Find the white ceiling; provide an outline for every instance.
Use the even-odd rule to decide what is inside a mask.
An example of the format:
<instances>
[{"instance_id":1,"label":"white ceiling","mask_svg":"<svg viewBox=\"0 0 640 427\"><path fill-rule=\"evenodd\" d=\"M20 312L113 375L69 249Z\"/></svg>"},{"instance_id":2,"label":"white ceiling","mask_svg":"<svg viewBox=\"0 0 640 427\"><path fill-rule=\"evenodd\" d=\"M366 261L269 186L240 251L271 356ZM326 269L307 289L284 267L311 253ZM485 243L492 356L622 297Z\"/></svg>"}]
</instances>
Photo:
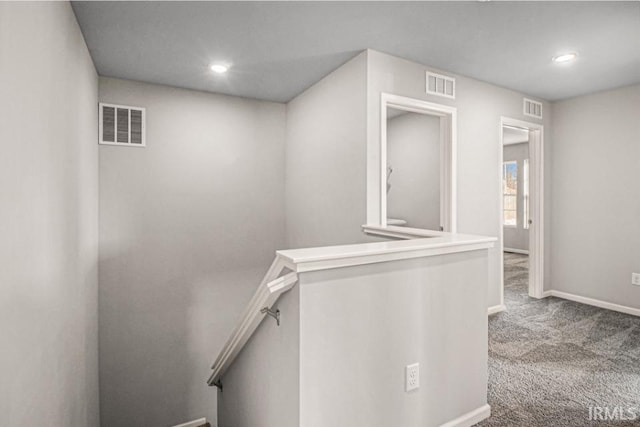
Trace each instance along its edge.
<instances>
[{"instance_id":1,"label":"white ceiling","mask_svg":"<svg viewBox=\"0 0 640 427\"><path fill-rule=\"evenodd\" d=\"M364 49L370 48L516 90L548 100L556 100L640 82L640 2L474 2L74 2L73 7L100 75L116 77L281 102L289 100ZM550 57L566 51L578 51L581 55L573 64L553 64ZM213 75L208 69L209 63L228 60L233 66L226 76Z\"/></svg>"}]
</instances>

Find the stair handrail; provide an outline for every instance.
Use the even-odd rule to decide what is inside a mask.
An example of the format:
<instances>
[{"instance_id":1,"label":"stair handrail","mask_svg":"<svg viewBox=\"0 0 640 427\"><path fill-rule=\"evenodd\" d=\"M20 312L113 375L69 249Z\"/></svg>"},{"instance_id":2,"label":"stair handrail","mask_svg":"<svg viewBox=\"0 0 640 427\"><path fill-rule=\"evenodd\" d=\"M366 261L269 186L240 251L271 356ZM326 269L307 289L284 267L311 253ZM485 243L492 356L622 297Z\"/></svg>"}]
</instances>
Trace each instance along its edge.
<instances>
[{"instance_id":1,"label":"stair handrail","mask_svg":"<svg viewBox=\"0 0 640 427\"><path fill-rule=\"evenodd\" d=\"M209 386L215 386L222 390L221 378L261 323L265 316L270 315L271 308L277 301L281 295L291 289L298 282L298 276L296 272L287 272L287 261L277 254L275 259L244 311L236 326L212 365L212 373L207 381Z\"/></svg>"}]
</instances>

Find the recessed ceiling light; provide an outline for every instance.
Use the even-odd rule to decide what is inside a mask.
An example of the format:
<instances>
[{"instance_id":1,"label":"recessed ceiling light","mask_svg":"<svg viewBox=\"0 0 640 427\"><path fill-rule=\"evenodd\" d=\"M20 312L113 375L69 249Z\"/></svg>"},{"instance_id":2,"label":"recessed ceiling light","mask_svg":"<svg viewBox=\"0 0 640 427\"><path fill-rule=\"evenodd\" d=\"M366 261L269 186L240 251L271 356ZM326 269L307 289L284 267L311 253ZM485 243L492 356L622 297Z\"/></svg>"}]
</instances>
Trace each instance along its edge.
<instances>
[{"instance_id":1,"label":"recessed ceiling light","mask_svg":"<svg viewBox=\"0 0 640 427\"><path fill-rule=\"evenodd\" d=\"M221 64L214 64L210 66L210 69L214 72L219 74L223 74L227 72L229 68L228 66Z\"/></svg>"},{"instance_id":2,"label":"recessed ceiling light","mask_svg":"<svg viewBox=\"0 0 640 427\"><path fill-rule=\"evenodd\" d=\"M557 63L562 63L571 61L576 59L578 55L576 52L570 52L553 57L552 60Z\"/></svg>"}]
</instances>

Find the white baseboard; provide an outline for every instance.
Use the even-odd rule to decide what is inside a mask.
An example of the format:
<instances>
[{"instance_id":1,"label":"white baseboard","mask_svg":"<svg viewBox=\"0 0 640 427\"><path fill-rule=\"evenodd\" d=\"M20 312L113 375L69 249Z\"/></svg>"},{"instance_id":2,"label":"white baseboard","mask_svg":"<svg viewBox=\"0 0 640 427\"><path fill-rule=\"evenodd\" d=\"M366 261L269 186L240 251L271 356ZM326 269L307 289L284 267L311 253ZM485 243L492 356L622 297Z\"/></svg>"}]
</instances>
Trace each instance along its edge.
<instances>
[{"instance_id":1,"label":"white baseboard","mask_svg":"<svg viewBox=\"0 0 640 427\"><path fill-rule=\"evenodd\" d=\"M546 298L552 296L552 291L544 291L542 295L542 298Z\"/></svg>"},{"instance_id":2,"label":"white baseboard","mask_svg":"<svg viewBox=\"0 0 640 427\"><path fill-rule=\"evenodd\" d=\"M521 254L529 255L529 251L527 250L523 250L519 249L511 248L504 247L504 252L507 252Z\"/></svg>"},{"instance_id":3,"label":"white baseboard","mask_svg":"<svg viewBox=\"0 0 640 427\"><path fill-rule=\"evenodd\" d=\"M476 424L485 419L490 417L491 413L490 405L486 404L481 407L467 413L453 420L441 425L440 427L470 427Z\"/></svg>"},{"instance_id":4,"label":"white baseboard","mask_svg":"<svg viewBox=\"0 0 640 427\"><path fill-rule=\"evenodd\" d=\"M640 309L620 305L613 303L608 302L581 296L563 292L561 291L552 290L548 291L550 295L556 297L581 303L602 308L619 312L640 317Z\"/></svg>"},{"instance_id":5,"label":"white baseboard","mask_svg":"<svg viewBox=\"0 0 640 427\"><path fill-rule=\"evenodd\" d=\"M494 306L488 308L488 315L491 315L496 313L501 312L506 310L506 306L503 304Z\"/></svg>"},{"instance_id":6,"label":"white baseboard","mask_svg":"<svg viewBox=\"0 0 640 427\"><path fill-rule=\"evenodd\" d=\"M173 426L174 427L198 427L204 425L206 422L206 418L202 418L195 420L191 421L181 424Z\"/></svg>"}]
</instances>

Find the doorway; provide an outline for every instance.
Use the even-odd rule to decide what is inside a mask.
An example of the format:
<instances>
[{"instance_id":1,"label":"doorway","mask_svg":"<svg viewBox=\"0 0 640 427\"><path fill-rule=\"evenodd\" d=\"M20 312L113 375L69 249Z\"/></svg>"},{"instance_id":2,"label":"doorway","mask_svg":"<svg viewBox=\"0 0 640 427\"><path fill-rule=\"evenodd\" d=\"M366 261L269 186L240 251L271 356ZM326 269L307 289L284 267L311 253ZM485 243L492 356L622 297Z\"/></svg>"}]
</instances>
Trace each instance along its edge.
<instances>
[{"instance_id":1,"label":"doorway","mask_svg":"<svg viewBox=\"0 0 640 427\"><path fill-rule=\"evenodd\" d=\"M500 214L500 246L502 251L501 264L501 306L505 304L505 286L516 295L525 293L534 298L543 298L544 259L543 176L543 125L502 117L500 125Z\"/></svg>"},{"instance_id":2,"label":"doorway","mask_svg":"<svg viewBox=\"0 0 640 427\"><path fill-rule=\"evenodd\" d=\"M502 195L503 205L502 215L503 219L502 229L503 233L504 293L505 305L509 306L510 301L519 301L523 295L528 294L529 234L529 130L505 125L503 129Z\"/></svg>"},{"instance_id":3,"label":"doorway","mask_svg":"<svg viewBox=\"0 0 640 427\"><path fill-rule=\"evenodd\" d=\"M433 220L426 220L425 208L420 214L424 221L415 221L415 226L429 230L456 233L456 227L456 125L457 109L453 107L387 93L381 93L380 134L379 143L369 153L368 159L367 202L367 225L386 227L400 221L403 225L412 226L411 222L401 218L395 218L397 212L401 212L402 206L398 206L398 194L392 194L388 197L391 191L398 193L402 184L399 180L401 171L397 166L405 164L405 169L412 169L410 164L397 156L397 147L391 147L390 154L388 143L398 145L399 122L392 126L392 122L424 121L423 125L430 130L422 133L425 135L433 133L429 147L429 153L417 154L422 164L421 169L436 173L422 179L422 186L431 187L431 191L421 190L424 194L432 193L431 202L424 204L437 208L432 215ZM389 153L394 161L395 165L389 164ZM388 208L389 200L395 204ZM423 148L427 148L424 144L427 139L423 138ZM391 140L387 131L391 131ZM414 172L421 168L412 168Z\"/></svg>"}]
</instances>

